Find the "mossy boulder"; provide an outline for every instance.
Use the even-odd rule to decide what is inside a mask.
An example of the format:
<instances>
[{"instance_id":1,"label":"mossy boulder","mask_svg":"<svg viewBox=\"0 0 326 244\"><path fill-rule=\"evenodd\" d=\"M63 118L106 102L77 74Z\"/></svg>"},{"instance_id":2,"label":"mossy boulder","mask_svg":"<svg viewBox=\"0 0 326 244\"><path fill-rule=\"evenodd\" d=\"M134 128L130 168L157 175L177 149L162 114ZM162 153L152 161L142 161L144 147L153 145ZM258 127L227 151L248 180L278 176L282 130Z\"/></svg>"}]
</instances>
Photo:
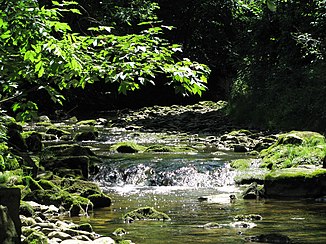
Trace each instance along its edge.
<instances>
[{"instance_id":1,"label":"mossy boulder","mask_svg":"<svg viewBox=\"0 0 326 244\"><path fill-rule=\"evenodd\" d=\"M28 203L24 201L21 201L20 204L19 213L20 215L24 215L26 217L32 217L35 213L35 212L32 206Z\"/></svg>"},{"instance_id":2,"label":"mossy boulder","mask_svg":"<svg viewBox=\"0 0 326 244\"><path fill-rule=\"evenodd\" d=\"M266 175L264 185L265 195L268 197L278 197L301 198L320 197L326 195L326 169L292 168L288 169L282 169L273 171Z\"/></svg>"},{"instance_id":3,"label":"mossy boulder","mask_svg":"<svg viewBox=\"0 0 326 244\"><path fill-rule=\"evenodd\" d=\"M43 147L42 139L42 135L40 133L34 132L28 136L25 140L26 140L26 144L29 151L34 152L38 152L42 151Z\"/></svg>"},{"instance_id":4,"label":"mossy boulder","mask_svg":"<svg viewBox=\"0 0 326 244\"><path fill-rule=\"evenodd\" d=\"M60 190L61 191L53 190L35 190L26 195L23 200L26 201L34 201L41 204L48 205L53 205L57 207L63 206L64 208L68 210L72 210L73 209L75 214L73 215L76 215L82 210L86 212L86 209L88 209L90 205L92 208L92 203L86 198L80 196L76 194L72 194L66 191ZM78 211L75 210L77 209Z\"/></svg>"},{"instance_id":5,"label":"mossy boulder","mask_svg":"<svg viewBox=\"0 0 326 244\"><path fill-rule=\"evenodd\" d=\"M249 168L251 164L251 159L236 159L238 160L233 160L230 164L231 167L235 169L241 170L245 170Z\"/></svg>"},{"instance_id":6,"label":"mossy boulder","mask_svg":"<svg viewBox=\"0 0 326 244\"><path fill-rule=\"evenodd\" d=\"M92 202L94 208L98 208L107 207L111 206L111 202L112 202L110 197L103 193L96 193L98 194L93 194L88 196L87 198Z\"/></svg>"},{"instance_id":7,"label":"mossy boulder","mask_svg":"<svg viewBox=\"0 0 326 244\"><path fill-rule=\"evenodd\" d=\"M48 242L48 238L43 233L39 231L33 230L26 238L23 242L23 243L30 244L28 243L39 244L47 244Z\"/></svg>"},{"instance_id":8,"label":"mossy boulder","mask_svg":"<svg viewBox=\"0 0 326 244\"><path fill-rule=\"evenodd\" d=\"M111 149L120 153L135 153L142 152L146 150L146 147L144 146L142 146L133 142L120 142L111 146Z\"/></svg>"},{"instance_id":9,"label":"mossy boulder","mask_svg":"<svg viewBox=\"0 0 326 244\"><path fill-rule=\"evenodd\" d=\"M262 162L261 167L272 169L278 169L294 167L301 165L311 164L312 165L322 165L325 157L326 150L326 146L325 137L319 133L307 131L292 131L292 132L280 135L278 141L271 146L267 149L261 151L260 155L262 158Z\"/></svg>"},{"instance_id":10,"label":"mossy boulder","mask_svg":"<svg viewBox=\"0 0 326 244\"><path fill-rule=\"evenodd\" d=\"M90 161L89 157L85 156L68 156L66 157L54 158L41 162L42 164L46 170L51 170L59 175L61 169L67 170L68 169L77 170L79 171L74 171L73 172L78 175L80 174L86 179L88 179L89 175ZM72 171L71 171L67 171L69 172L71 173ZM61 176L63 176L62 173Z\"/></svg>"},{"instance_id":11,"label":"mossy boulder","mask_svg":"<svg viewBox=\"0 0 326 244\"><path fill-rule=\"evenodd\" d=\"M88 141L95 140L98 136L98 132L94 131L88 131L84 132L80 132L75 135L74 140L77 141Z\"/></svg>"},{"instance_id":12,"label":"mossy boulder","mask_svg":"<svg viewBox=\"0 0 326 244\"><path fill-rule=\"evenodd\" d=\"M79 225L75 225L70 229L76 230L89 232L93 232L93 228L91 224L89 223L83 223Z\"/></svg>"},{"instance_id":13,"label":"mossy boulder","mask_svg":"<svg viewBox=\"0 0 326 244\"><path fill-rule=\"evenodd\" d=\"M136 220L163 220L163 221L172 219L168 216L168 215L162 212L160 212L156 210L152 207L142 207L127 213L123 216L123 218L125 221L126 222L132 222Z\"/></svg>"}]
</instances>

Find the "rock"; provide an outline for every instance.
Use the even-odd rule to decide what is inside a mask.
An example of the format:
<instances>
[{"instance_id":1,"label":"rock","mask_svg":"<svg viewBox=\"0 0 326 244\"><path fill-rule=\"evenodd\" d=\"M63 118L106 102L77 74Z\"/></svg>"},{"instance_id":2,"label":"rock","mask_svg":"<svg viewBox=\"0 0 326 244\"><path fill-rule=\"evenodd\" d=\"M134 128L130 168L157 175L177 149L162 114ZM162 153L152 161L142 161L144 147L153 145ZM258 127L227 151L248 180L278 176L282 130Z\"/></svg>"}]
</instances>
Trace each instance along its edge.
<instances>
[{"instance_id":1,"label":"rock","mask_svg":"<svg viewBox=\"0 0 326 244\"><path fill-rule=\"evenodd\" d=\"M0 205L0 243L8 244L15 243L20 243L20 235L18 235L13 221L12 220L9 214L7 207Z\"/></svg>"},{"instance_id":2,"label":"rock","mask_svg":"<svg viewBox=\"0 0 326 244\"><path fill-rule=\"evenodd\" d=\"M234 152L242 152L240 153L248 152L248 149L243 145L237 144L239 145L234 145Z\"/></svg>"},{"instance_id":3,"label":"rock","mask_svg":"<svg viewBox=\"0 0 326 244\"><path fill-rule=\"evenodd\" d=\"M112 238L108 237L101 237L99 238L94 240L93 243L94 244L115 244L115 242Z\"/></svg>"},{"instance_id":4,"label":"rock","mask_svg":"<svg viewBox=\"0 0 326 244\"><path fill-rule=\"evenodd\" d=\"M3 212L6 211L13 222L16 230L17 235L20 236L21 234L21 224L19 216L19 212L21 195L20 189L16 188L0 188L0 205L5 206L7 210L2 210ZM5 216L5 212L4 215L2 216ZM1 222L1 217L0 220Z\"/></svg>"},{"instance_id":5,"label":"rock","mask_svg":"<svg viewBox=\"0 0 326 244\"><path fill-rule=\"evenodd\" d=\"M242 192L243 199L258 199L264 197L264 191L263 186L259 186L256 182L253 182L245 189L243 193Z\"/></svg>"},{"instance_id":6,"label":"rock","mask_svg":"<svg viewBox=\"0 0 326 244\"><path fill-rule=\"evenodd\" d=\"M24 198L24 200L38 202L45 205L53 205L57 207L63 206L66 209L70 209L74 206L78 206L84 210L84 211L92 206L92 203L87 199L77 195L68 193L68 192L61 190L62 191L46 190L35 190L35 191L28 193Z\"/></svg>"},{"instance_id":7,"label":"rock","mask_svg":"<svg viewBox=\"0 0 326 244\"><path fill-rule=\"evenodd\" d=\"M60 243L63 244L115 244L115 242L112 238L108 237L101 237L93 241L84 241L72 239L70 240L65 240Z\"/></svg>"},{"instance_id":8,"label":"rock","mask_svg":"<svg viewBox=\"0 0 326 244\"><path fill-rule=\"evenodd\" d=\"M32 205L31 205L28 203L24 201L21 201L19 210L19 214L22 215L26 216L27 217L32 217L35 213L34 209L33 209Z\"/></svg>"},{"instance_id":9,"label":"rock","mask_svg":"<svg viewBox=\"0 0 326 244\"><path fill-rule=\"evenodd\" d=\"M166 214L158 211L151 207L142 207L127 213L123 216L123 218L125 221L136 220L170 220L170 217Z\"/></svg>"},{"instance_id":10,"label":"rock","mask_svg":"<svg viewBox=\"0 0 326 244\"><path fill-rule=\"evenodd\" d=\"M45 115L41 115L43 116L39 116L38 121L41 122L46 122L51 123L51 121L49 117Z\"/></svg>"},{"instance_id":11,"label":"rock","mask_svg":"<svg viewBox=\"0 0 326 244\"><path fill-rule=\"evenodd\" d=\"M94 131L89 131L87 132L81 132L77 134L76 134L74 139L77 141L88 141L95 140L98 136L98 132Z\"/></svg>"},{"instance_id":12,"label":"rock","mask_svg":"<svg viewBox=\"0 0 326 244\"><path fill-rule=\"evenodd\" d=\"M122 236L127 234L127 231L125 229L121 228L117 228L112 234L115 236Z\"/></svg>"},{"instance_id":13,"label":"rock","mask_svg":"<svg viewBox=\"0 0 326 244\"><path fill-rule=\"evenodd\" d=\"M222 227L219 223L215 222L211 222L206 224L202 226L200 226L200 227L208 229L221 228Z\"/></svg>"},{"instance_id":14,"label":"rock","mask_svg":"<svg viewBox=\"0 0 326 244\"><path fill-rule=\"evenodd\" d=\"M85 156L69 156L71 157L66 156L68 157L55 158L50 160L40 162L45 168L47 170L52 170L56 173L60 172L60 169L75 169L80 170L81 173L84 178L88 179L89 175L89 169L90 161L89 157Z\"/></svg>"},{"instance_id":15,"label":"rock","mask_svg":"<svg viewBox=\"0 0 326 244\"><path fill-rule=\"evenodd\" d=\"M256 226L256 224L254 223L248 222L238 221L236 222L230 223L230 227L239 228L252 228Z\"/></svg>"},{"instance_id":16,"label":"rock","mask_svg":"<svg viewBox=\"0 0 326 244\"><path fill-rule=\"evenodd\" d=\"M247 238L246 239L246 240L251 242L266 243L291 243L291 239L288 237L284 235L280 234L262 234L258 236L254 236Z\"/></svg>"},{"instance_id":17,"label":"rock","mask_svg":"<svg viewBox=\"0 0 326 244\"><path fill-rule=\"evenodd\" d=\"M53 128L49 128L46 132L46 134L49 134L57 136L59 138L64 135L69 135L70 133L66 131L59 129L55 127L51 127Z\"/></svg>"},{"instance_id":18,"label":"rock","mask_svg":"<svg viewBox=\"0 0 326 244\"><path fill-rule=\"evenodd\" d=\"M12 122L13 123L8 124L8 130L7 132L8 140L7 142L9 146L20 151L27 151L27 146L25 141L22 135L21 134L22 130L22 126L21 126L16 123Z\"/></svg>"},{"instance_id":19,"label":"rock","mask_svg":"<svg viewBox=\"0 0 326 244\"><path fill-rule=\"evenodd\" d=\"M22 227L23 226L32 226L36 224L36 220L35 222L34 218L30 217L26 217L22 215L20 217Z\"/></svg>"},{"instance_id":20,"label":"rock","mask_svg":"<svg viewBox=\"0 0 326 244\"><path fill-rule=\"evenodd\" d=\"M71 235L68 234L64 232L58 231L54 231L50 233L49 232L48 237L49 239L56 238L63 240L71 239Z\"/></svg>"},{"instance_id":21,"label":"rock","mask_svg":"<svg viewBox=\"0 0 326 244\"><path fill-rule=\"evenodd\" d=\"M287 169L281 169L271 172L266 175L264 185L265 193L267 197L281 197L308 198L312 197L313 198L322 196L326 194L326 169L319 168L319 169L292 168L291 168Z\"/></svg>"},{"instance_id":22,"label":"rock","mask_svg":"<svg viewBox=\"0 0 326 244\"><path fill-rule=\"evenodd\" d=\"M87 223L82 223L84 224L77 225L73 227L72 228L72 229L77 230L89 232L93 232L93 228L92 228L91 224Z\"/></svg>"},{"instance_id":23,"label":"rock","mask_svg":"<svg viewBox=\"0 0 326 244\"><path fill-rule=\"evenodd\" d=\"M26 243L42 243L47 244L48 242L48 240L46 236L41 232L37 231L33 231L28 237L27 235L26 241L25 239Z\"/></svg>"},{"instance_id":24,"label":"rock","mask_svg":"<svg viewBox=\"0 0 326 244\"><path fill-rule=\"evenodd\" d=\"M108 196L102 193L100 194L94 194L87 197L93 204L93 207L96 208L108 207L111 206L111 198Z\"/></svg>"},{"instance_id":25,"label":"rock","mask_svg":"<svg viewBox=\"0 0 326 244\"><path fill-rule=\"evenodd\" d=\"M34 131L31 135L26 138L26 144L29 151L34 152L38 152L42 151L43 148L42 137L39 133L35 132Z\"/></svg>"},{"instance_id":26,"label":"rock","mask_svg":"<svg viewBox=\"0 0 326 244\"><path fill-rule=\"evenodd\" d=\"M250 214L248 215L236 215L234 218L234 220L239 221L249 221L262 220L262 216L257 214Z\"/></svg>"},{"instance_id":27,"label":"rock","mask_svg":"<svg viewBox=\"0 0 326 244\"><path fill-rule=\"evenodd\" d=\"M110 147L114 150L115 150L120 153L137 153L146 149L146 147L142 146L132 142L121 142L116 144L115 144Z\"/></svg>"}]
</instances>

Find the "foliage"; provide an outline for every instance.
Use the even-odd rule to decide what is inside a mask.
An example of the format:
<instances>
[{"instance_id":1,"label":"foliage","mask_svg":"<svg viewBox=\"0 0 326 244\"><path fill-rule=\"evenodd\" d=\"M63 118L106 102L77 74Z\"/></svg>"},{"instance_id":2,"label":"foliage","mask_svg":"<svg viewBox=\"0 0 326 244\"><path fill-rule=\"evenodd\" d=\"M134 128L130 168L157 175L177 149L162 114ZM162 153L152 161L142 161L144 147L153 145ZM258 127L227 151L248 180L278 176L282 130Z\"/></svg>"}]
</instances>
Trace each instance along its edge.
<instances>
[{"instance_id":1,"label":"foliage","mask_svg":"<svg viewBox=\"0 0 326 244\"><path fill-rule=\"evenodd\" d=\"M238 120L257 126L274 128L279 127L290 129L323 129L326 116L324 109L326 102L323 92L326 83L325 76L325 34L326 14L325 1L319 1L313 0L306 2L295 0L288 1L287 0L275 1L275 6L272 10L264 5L260 5L259 1L251 1L250 12L238 12L238 22L241 27L237 34L239 42L234 45L239 58L236 62L237 68L237 76L233 84L232 99L233 113Z\"/></svg>"},{"instance_id":2,"label":"foliage","mask_svg":"<svg viewBox=\"0 0 326 244\"><path fill-rule=\"evenodd\" d=\"M61 104L65 98L59 91L76 87L84 87L88 84L100 81L119 84L119 92L123 93L138 89L143 85L150 83L155 84L157 74L164 74L172 80L169 84L176 88L176 91L185 94L201 94L205 87L209 70L207 66L186 59L180 60L174 60L175 53L180 50L180 46L176 44L171 44L160 37L168 27L160 26L158 22L145 22L140 24L145 27L140 33L121 35L116 35L111 33L112 28L107 26L96 26L88 29L95 35L83 35L71 32L71 28L67 23L61 22L62 13L66 12L79 14L80 10L70 7L76 4L75 2L62 2L52 1L53 8L40 7L37 1L29 0L24 0L13 1L1 0L0 17L0 38L1 42L0 59L0 67L2 71L0 78L2 85L1 95L2 103L14 98L18 99L18 103L14 105L13 109L36 109L37 107L34 103L28 102L23 106L21 97L29 92L42 89L48 92L52 100ZM25 113L21 111L19 119L27 119L32 116L33 112Z\"/></svg>"}]
</instances>

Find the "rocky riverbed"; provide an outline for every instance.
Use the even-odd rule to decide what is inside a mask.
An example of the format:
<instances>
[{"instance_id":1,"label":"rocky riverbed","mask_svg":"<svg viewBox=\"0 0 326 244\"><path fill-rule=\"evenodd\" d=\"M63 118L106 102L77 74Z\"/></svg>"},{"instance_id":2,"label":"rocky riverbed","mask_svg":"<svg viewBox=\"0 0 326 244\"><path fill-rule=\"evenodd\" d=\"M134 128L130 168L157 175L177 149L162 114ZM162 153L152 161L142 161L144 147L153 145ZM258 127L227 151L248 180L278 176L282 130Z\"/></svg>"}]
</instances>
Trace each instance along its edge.
<instances>
[{"instance_id":1,"label":"rocky riverbed","mask_svg":"<svg viewBox=\"0 0 326 244\"><path fill-rule=\"evenodd\" d=\"M189 153L226 151L247 154L249 158L233 161L229 164L237 171L236 180L237 184L248 184L256 182L245 191L244 198L279 197L312 197L324 200L325 190L325 137L315 132L296 132L284 133L244 129L233 124L226 114L224 102L201 102L194 105L165 107L155 106L133 111L129 110L102 113L100 118L83 120L72 117L63 121L52 121L48 116L40 116L37 121L21 125L10 118L3 115L1 119L9 140L1 144L3 161L0 176L0 182L3 187L15 187L21 190L21 206L22 242L27 243L47 243L114 243L114 236L102 237L93 232L89 224L76 225L62 220L62 216L67 215L73 216L86 215L93 209L110 206L111 202L110 196L104 194L98 185L90 180L98 173L102 158L115 153L142 153L146 152L165 153Z\"/></svg>"}]
</instances>

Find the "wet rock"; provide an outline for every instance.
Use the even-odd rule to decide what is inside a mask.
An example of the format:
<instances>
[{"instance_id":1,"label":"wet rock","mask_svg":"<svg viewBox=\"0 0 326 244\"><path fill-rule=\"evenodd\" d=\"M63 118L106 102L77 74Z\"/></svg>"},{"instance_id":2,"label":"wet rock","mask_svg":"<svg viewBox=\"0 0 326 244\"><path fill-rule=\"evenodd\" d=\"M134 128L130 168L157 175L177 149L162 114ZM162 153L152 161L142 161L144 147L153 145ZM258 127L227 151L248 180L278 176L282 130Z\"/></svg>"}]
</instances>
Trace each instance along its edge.
<instances>
[{"instance_id":1,"label":"wet rock","mask_svg":"<svg viewBox=\"0 0 326 244\"><path fill-rule=\"evenodd\" d=\"M202 226L199 226L206 229L208 229L220 228L223 226L216 222L210 222Z\"/></svg>"},{"instance_id":2,"label":"wet rock","mask_svg":"<svg viewBox=\"0 0 326 244\"><path fill-rule=\"evenodd\" d=\"M64 232L56 231L54 231L50 233L49 232L48 237L49 239L56 238L63 240L71 239L71 236L68 234Z\"/></svg>"},{"instance_id":3,"label":"wet rock","mask_svg":"<svg viewBox=\"0 0 326 244\"><path fill-rule=\"evenodd\" d=\"M89 131L85 132L81 132L75 135L74 139L77 141L88 141L95 140L98 136L98 132L94 131Z\"/></svg>"},{"instance_id":4,"label":"wet rock","mask_svg":"<svg viewBox=\"0 0 326 244\"><path fill-rule=\"evenodd\" d=\"M263 186L258 185L256 182L253 182L246 188L242 194L244 200L245 199L256 199L263 198L265 194L264 195L264 190Z\"/></svg>"},{"instance_id":5,"label":"wet rock","mask_svg":"<svg viewBox=\"0 0 326 244\"><path fill-rule=\"evenodd\" d=\"M268 243L291 243L291 239L288 237L284 235L280 234L261 234L263 235L248 237L250 238L246 238L246 240L251 242Z\"/></svg>"},{"instance_id":6,"label":"wet rock","mask_svg":"<svg viewBox=\"0 0 326 244\"><path fill-rule=\"evenodd\" d=\"M120 153L137 153L146 149L146 147L139 145L133 142L121 142L116 144L115 144L111 147L114 151L115 150Z\"/></svg>"},{"instance_id":7,"label":"wet rock","mask_svg":"<svg viewBox=\"0 0 326 244\"><path fill-rule=\"evenodd\" d=\"M48 240L46 236L41 232L37 231L33 231L30 235L28 235L25 241L25 243L48 243Z\"/></svg>"},{"instance_id":8,"label":"wet rock","mask_svg":"<svg viewBox=\"0 0 326 244\"><path fill-rule=\"evenodd\" d=\"M236 215L234 218L234 220L239 221L253 221L262 220L262 216L257 214L250 214L248 215Z\"/></svg>"},{"instance_id":9,"label":"wet rock","mask_svg":"<svg viewBox=\"0 0 326 244\"><path fill-rule=\"evenodd\" d=\"M7 141L9 146L20 151L22 151L26 152L27 150L27 146L25 141L21 134L22 130L22 127L19 125L15 123L10 123L8 126L8 131L7 133L8 137L8 141Z\"/></svg>"},{"instance_id":10,"label":"wet rock","mask_svg":"<svg viewBox=\"0 0 326 244\"><path fill-rule=\"evenodd\" d=\"M38 152L42 151L43 147L42 138L41 134L37 133L38 132L33 132L31 135L26 138L26 144L29 151L34 152Z\"/></svg>"},{"instance_id":11,"label":"wet rock","mask_svg":"<svg viewBox=\"0 0 326 244\"><path fill-rule=\"evenodd\" d=\"M21 234L21 224L19 216L19 212L21 195L20 189L16 188L0 188L0 205L2 205L2 216L5 221L4 217L5 218L10 222L9 218L14 224L15 230L18 236L22 235ZM1 217L0 220L1 222Z\"/></svg>"},{"instance_id":12,"label":"wet rock","mask_svg":"<svg viewBox=\"0 0 326 244\"><path fill-rule=\"evenodd\" d=\"M63 135L67 135L71 134L67 131L65 131L61 129L54 127L47 129L46 134L49 134L57 136L59 138L63 136Z\"/></svg>"},{"instance_id":13,"label":"wet rock","mask_svg":"<svg viewBox=\"0 0 326 244\"><path fill-rule=\"evenodd\" d=\"M89 195L87 198L93 203L93 207L96 208L108 207L111 206L111 198L108 196L102 193L98 194Z\"/></svg>"},{"instance_id":14,"label":"wet rock","mask_svg":"<svg viewBox=\"0 0 326 244\"><path fill-rule=\"evenodd\" d=\"M137 209L127 213L123 216L123 218L125 221L126 222L130 222L130 220L170 220L170 217L166 214L162 212L160 212L151 207L143 207L138 209Z\"/></svg>"},{"instance_id":15,"label":"wet rock","mask_svg":"<svg viewBox=\"0 0 326 244\"><path fill-rule=\"evenodd\" d=\"M249 222L238 221L236 222L230 223L230 227L237 228L252 228L256 226L256 224L255 223Z\"/></svg>"},{"instance_id":16,"label":"wet rock","mask_svg":"<svg viewBox=\"0 0 326 244\"><path fill-rule=\"evenodd\" d=\"M243 152L248 152L248 148L247 150L246 146L239 144L238 145L234 145L234 152L240 152L245 153Z\"/></svg>"},{"instance_id":17,"label":"wet rock","mask_svg":"<svg viewBox=\"0 0 326 244\"><path fill-rule=\"evenodd\" d=\"M77 176L80 171L82 176L86 179L88 179L89 175L90 161L89 157L85 156L73 156L67 157L69 156L65 157L59 158L54 158L49 160L43 161L41 163L45 168L47 170L51 170L58 173L61 172L60 169L72 169L81 170L79 171L75 171L76 175L77 173Z\"/></svg>"},{"instance_id":18,"label":"wet rock","mask_svg":"<svg viewBox=\"0 0 326 244\"><path fill-rule=\"evenodd\" d=\"M290 168L288 169L282 169L271 172L266 175L264 185L265 193L267 197L287 197L304 198L317 197L321 196L326 195L326 169L318 168L320 169Z\"/></svg>"},{"instance_id":19,"label":"wet rock","mask_svg":"<svg viewBox=\"0 0 326 244\"><path fill-rule=\"evenodd\" d=\"M0 205L0 243L20 243L20 238L18 234L17 233L14 223L9 215L7 207Z\"/></svg>"},{"instance_id":20,"label":"wet rock","mask_svg":"<svg viewBox=\"0 0 326 244\"><path fill-rule=\"evenodd\" d=\"M35 213L35 212L32 206L28 203L24 201L21 201L20 207L19 210L19 214L22 215L23 215L27 217L32 217Z\"/></svg>"},{"instance_id":21,"label":"wet rock","mask_svg":"<svg viewBox=\"0 0 326 244\"><path fill-rule=\"evenodd\" d=\"M127 234L127 231L125 229L121 228L117 228L112 234L115 236L122 236Z\"/></svg>"}]
</instances>

